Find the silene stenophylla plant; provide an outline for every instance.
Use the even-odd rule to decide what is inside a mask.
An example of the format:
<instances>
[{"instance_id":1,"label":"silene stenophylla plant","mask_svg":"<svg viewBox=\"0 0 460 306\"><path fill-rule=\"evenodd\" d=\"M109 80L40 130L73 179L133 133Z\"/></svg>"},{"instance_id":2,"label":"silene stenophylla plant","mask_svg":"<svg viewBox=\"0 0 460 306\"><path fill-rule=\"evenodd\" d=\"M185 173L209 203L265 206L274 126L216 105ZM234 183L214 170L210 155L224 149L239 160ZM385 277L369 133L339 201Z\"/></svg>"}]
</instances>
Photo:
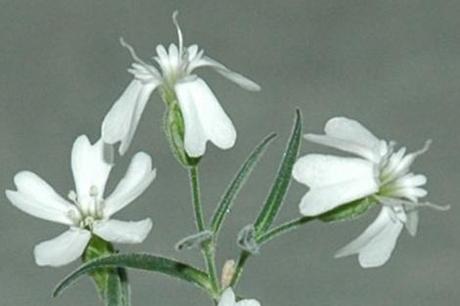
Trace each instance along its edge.
<instances>
[{"instance_id":1,"label":"silene stenophylla plant","mask_svg":"<svg viewBox=\"0 0 460 306\"><path fill-rule=\"evenodd\" d=\"M7 190L6 195L13 205L32 216L66 225L68 229L57 237L40 243L33 249L37 265L59 267L81 258L84 264L61 281L52 294L56 296L82 276L88 275L93 279L102 302L106 305L131 306L130 290L126 269L139 269L163 274L190 283L203 290L217 306L259 306L258 300L244 298L234 293L249 257L260 254L262 246L273 239L313 221L329 222L351 220L365 213L374 206L381 206L379 216L359 237L337 251L336 257L357 254L361 267L366 268L383 266L388 260L404 227L415 237L419 221L418 209L426 207L442 210L449 208L418 200L428 195L424 187L427 180L424 175L412 173L410 169L416 158L428 150L430 141L419 151L408 153L404 147L397 149L394 141L381 140L357 121L342 117L331 118L326 124L323 135L305 134L306 140L350 153L350 157L320 154L309 154L298 158L303 133L301 111L296 111L292 130L272 185L258 214L251 223L240 230L235 239L241 250L238 258L227 260L221 269L216 266L215 251L218 246L219 234L225 219L232 208L239 192L269 145L276 138L275 134L270 134L257 145L243 163L218 202L211 218L206 220L201 200L198 168L209 141L221 149L230 149L236 142L236 129L206 82L193 72L199 67L210 67L242 88L252 91L261 90L256 83L205 55L197 45L185 46L176 11L172 17L178 33L178 45L170 44L168 48L158 44L152 63L137 57L134 48L121 39L122 45L128 49L134 61L129 71L134 77L103 120L101 130L102 137L92 144L84 134L75 140L71 153L71 167L75 184L75 191L70 191L67 199L61 196L47 183L31 171L21 171L14 176L15 190ZM149 155L141 152L134 155L126 173L110 195L104 196L106 182L113 165L114 145L119 144L118 151L121 156L127 152L144 109L154 91L159 93L166 106L164 127L172 152L180 164L188 171L196 232L176 243L177 251L200 250L204 260L204 268L197 268L183 262L157 255L141 253L119 254L113 245L117 243L141 243L152 229L152 221L148 217L140 221L128 222L114 219L113 215L141 196L154 180L156 173ZM310 188L299 202L300 216L286 223L274 225L292 178Z\"/></svg>"}]
</instances>

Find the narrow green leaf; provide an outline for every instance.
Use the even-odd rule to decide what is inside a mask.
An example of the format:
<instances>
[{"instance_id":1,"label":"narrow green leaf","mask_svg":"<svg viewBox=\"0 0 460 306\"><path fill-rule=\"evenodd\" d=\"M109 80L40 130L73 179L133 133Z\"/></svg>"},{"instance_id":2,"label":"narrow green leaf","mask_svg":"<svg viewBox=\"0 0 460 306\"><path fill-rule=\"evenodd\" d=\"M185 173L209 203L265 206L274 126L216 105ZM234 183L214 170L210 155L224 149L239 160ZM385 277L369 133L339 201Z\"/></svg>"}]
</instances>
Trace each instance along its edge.
<instances>
[{"instance_id":1,"label":"narrow green leaf","mask_svg":"<svg viewBox=\"0 0 460 306\"><path fill-rule=\"evenodd\" d=\"M207 274L186 264L170 259L163 257L147 254L124 254L122 255L112 255L105 257L92 260L84 264L61 281L55 289L53 293L54 297L58 296L65 289L76 281L80 277L97 269L111 267L120 267L138 269L161 273L193 284L207 291L211 291L211 288Z\"/></svg>"},{"instance_id":2,"label":"narrow green leaf","mask_svg":"<svg viewBox=\"0 0 460 306\"><path fill-rule=\"evenodd\" d=\"M266 231L270 226L278 213L288 189L291 178L292 169L295 162L296 161L300 146L302 131L302 118L300 110L296 110L296 115L292 132L288 143L280 164L277 175L265 203L254 224L257 235L259 235Z\"/></svg>"},{"instance_id":3,"label":"narrow green leaf","mask_svg":"<svg viewBox=\"0 0 460 306\"><path fill-rule=\"evenodd\" d=\"M211 228L216 237L223 223L224 218L231 208L236 197L244 184L248 178L252 171L270 143L276 136L276 134L272 133L265 138L261 143L257 145L243 164L224 193L218 206L212 217L210 224L211 224Z\"/></svg>"},{"instance_id":4,"label":"narrow green leaf","mask_svg":"<svg viewBox=\"0 0 460 306\"><path fill-rule=\"evenodd\" d=\"M334 209L319 216L317 218L324 222L329 222L342 221L356 218L365 213L369 208L373 206L376 202L369 198L366 198L358 200L340 206Z\"/></svg>"}]
</instances>

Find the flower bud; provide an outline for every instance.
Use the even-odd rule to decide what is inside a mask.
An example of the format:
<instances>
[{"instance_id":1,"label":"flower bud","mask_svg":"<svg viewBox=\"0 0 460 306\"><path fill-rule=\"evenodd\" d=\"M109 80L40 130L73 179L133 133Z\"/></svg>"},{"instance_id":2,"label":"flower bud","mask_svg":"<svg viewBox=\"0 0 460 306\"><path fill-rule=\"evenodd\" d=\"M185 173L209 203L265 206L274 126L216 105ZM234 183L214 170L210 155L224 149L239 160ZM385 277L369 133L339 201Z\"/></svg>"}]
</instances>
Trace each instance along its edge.
<instances>
[{"instance_id":1,"label":"flower bud","mask_svg":"<svg viewBox=\"0 0 460 306\"><path fill-rule=\"evenodd\" d=\"M236 271L236 265L235 261L231 259L232 260L227 260L224 264L222 270L221 278L221 282L222 288L226 288L229 287Z\"/></svg>"},{"instance_id":2,"label":"flower bud","mask_svg":"<svg viewBox=\"0 0 460 306\"><path fill-rule=\"evenodd\" d=\"M185 167L189 167L196 166L199 162L201 158L195 158L188 156L185 150L184 141L185 128L183 116L177 101L173 95L163 94L163 99L167 106L167 110L165 114L164 121L164 129L172 152L175 157L181 165Z\"/></svg>"}]
</instances>

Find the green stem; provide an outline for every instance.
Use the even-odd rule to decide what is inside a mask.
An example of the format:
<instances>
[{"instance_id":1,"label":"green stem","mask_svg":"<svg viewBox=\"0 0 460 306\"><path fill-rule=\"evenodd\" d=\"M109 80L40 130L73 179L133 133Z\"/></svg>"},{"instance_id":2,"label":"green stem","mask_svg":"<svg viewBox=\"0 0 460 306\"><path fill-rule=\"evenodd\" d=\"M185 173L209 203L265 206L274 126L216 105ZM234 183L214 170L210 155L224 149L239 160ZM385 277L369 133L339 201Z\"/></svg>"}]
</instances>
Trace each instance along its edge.
<instances>
[{"instance_id":1,"label":"green stem","mask_svg":"<svg viewBox=\"0 0 460 306\"><path fill-rule=\"evenodd\" d=\"M204 231L206 228L201 201L199 181L198 169L197 165L189 168L189 172L191 187L195 220L196 225L198 232ZM219 294L219 286L216 269L215 260L215 253L214 240L212 240L203 244L202 251L209 276L212 288L214 294L213 298L216 298Z\"/></svg>"},{"instance_id":2,"label":"green stem","mask_svg":"<svg viewBox=\"0 0 460 306\"><path fill-rule=\"evenodd\" d=\"M299 227L304 224L317 219L316 217L311 217L305 216L285 223L278 226L272 229L261 235L257 239L257 243L260 245L264 244L268 242L274 238L283 234L291 231ZM250 252L243 250L240 254L235 270L235 273L231 281L231 285L232 287L237 285L240 279L244 269L244 267L251 254Z\"/></svg>"},{"instance_id":3,"label":"green stem","mask_svg":"<svg viewBox=\"0 0 460 306\"><path fill-rule=\"evenodd\" d=\"M268 231L261 235L257 238L257 242L260 246L261 245L269 241L278 236L291 231L297 228L306 223L316 219L316 217L312 217L304 216L306 217L301 217L285 223L278 226Z\"/></svg>"},{"instance_id":4,"label":"green stem","mask_svg":"<svg viewBox=\"0 0 460 306\"><path fill-rule=\"evenodd\" d=\"M249 257L250 257L251 253L248 252L248 251L242 250L239 256L235 270L235 272L231 281L230 286L232 287L236 286L236 285L239 281L243 272L243 269L246 262Z\"/></svg>"},{"instance_id":5,"label":"green stem","mask_svg":"<svg viewBox=\"0 0 460 306\"><path fill-rule=\"evenodd\" d=\"M195 220L196 225L198 232L204 231L205 229L205 225L203 213L200 196L200 190L199 181L198 168L194 166L195 167L190 167L189 173L191 186L192 198Z\"/></svg>"}]
</instances>

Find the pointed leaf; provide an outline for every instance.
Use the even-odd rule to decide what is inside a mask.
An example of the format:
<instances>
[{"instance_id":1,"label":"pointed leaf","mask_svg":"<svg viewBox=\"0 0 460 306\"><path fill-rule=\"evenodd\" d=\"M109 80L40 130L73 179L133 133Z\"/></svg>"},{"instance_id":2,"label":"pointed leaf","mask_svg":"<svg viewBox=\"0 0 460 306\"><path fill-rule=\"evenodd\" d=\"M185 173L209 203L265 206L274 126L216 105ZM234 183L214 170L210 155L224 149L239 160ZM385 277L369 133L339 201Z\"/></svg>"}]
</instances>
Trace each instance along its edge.
<instances>
[{"instance_id":1,"label":"pointed leaf","mask_svg":"<svg viewBox=\"0 0 460 306\"><path fill-rule=\"evenodd\" d=\"M252 171L270 143L276 136L276 134L272 133L265 138L252 152L243 164L227 189L222 197L220 202L211 220L211 228L216 237L223 223L223 221L226 215L230 210L236 197L244 184L248 178Z\"/></svg>"},{"instance_id":2,"label":"pointed leaf","mask_svg":"<svg viewBox=\"0 0 460 306\"><path fill-rule=\"evenodd\" d=\"M207 291L211 290L211 288L207 274L186 264L168 258L147 254L125 254L121 255L113 255L102 258L95 259L86 263L62 280L54 290L53 295L55 297L62 293L62 291L71 285L79 278L85 274L101 268L114 267L120 267L138 269L165 274L181 280L189 282Z\"/></svg>"},{"instance_id":3,"label":"pointed leaf","mask_svg":"<svg viewBox=\"0 0 460 306\"><path fill-rule=\"evenodd\" d=\"M302 131L302 118L300 110L296 110L296 115L292 132L285 151L282 158L275 181L272 186L271 190L261 211L258 216L254 225L256 230L257 235L259 235L266 231L270 226L278 213L288 189L291 178L291 173L299 151Z\"/></svg>"}]
</instances>

